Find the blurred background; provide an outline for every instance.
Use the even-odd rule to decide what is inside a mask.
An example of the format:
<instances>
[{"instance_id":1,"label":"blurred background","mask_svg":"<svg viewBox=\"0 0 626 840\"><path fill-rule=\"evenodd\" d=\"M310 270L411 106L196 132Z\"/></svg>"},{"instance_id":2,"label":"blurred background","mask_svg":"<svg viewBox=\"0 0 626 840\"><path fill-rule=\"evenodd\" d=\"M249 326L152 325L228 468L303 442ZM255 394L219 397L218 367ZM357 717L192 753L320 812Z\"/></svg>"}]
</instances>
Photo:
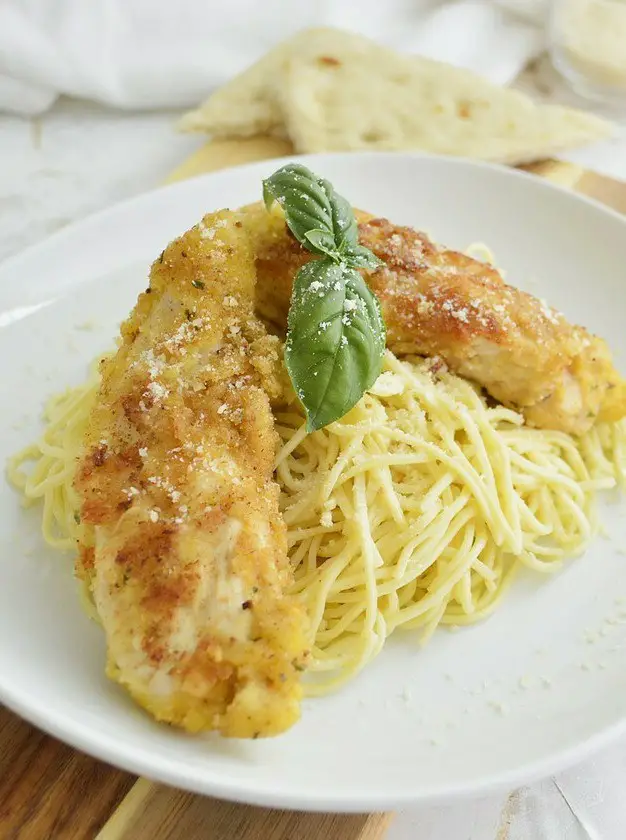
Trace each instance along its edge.
<instances>
[{"instance_id":1,"label":"blurred background","mask_svg":"<svg viewBox=\"0 0 626 840\"><path fill-rule=\"evenodd\" d=\"M621 0L394 0L323 0L297 4L286 0L230 0L226 3L215 0L93 0L4 0L0 5L0 259L6 258L72 220L157 184L202 142L202 137L178 133L175 126L178 116L298 29L316 25L333 25L360 32L404 52L425 55L475 70L497 84L518 86L539 99L603 111L608 105L620 115L620 92L626 100L626 4ZM620 127L612 140L570 153L567 158L614 177L626 179L626 147ZM617 92L613 103L574 92L572 80L584 89L591 74L591 93L612 85Z\"/></svg>"}]
</instances>

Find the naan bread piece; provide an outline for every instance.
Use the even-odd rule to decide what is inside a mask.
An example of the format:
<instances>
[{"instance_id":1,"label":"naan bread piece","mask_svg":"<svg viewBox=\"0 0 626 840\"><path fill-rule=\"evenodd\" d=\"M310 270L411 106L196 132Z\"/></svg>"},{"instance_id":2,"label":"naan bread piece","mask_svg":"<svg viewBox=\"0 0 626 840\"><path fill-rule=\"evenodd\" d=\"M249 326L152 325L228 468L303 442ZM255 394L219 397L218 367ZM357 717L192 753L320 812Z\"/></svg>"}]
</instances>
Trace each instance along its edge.
<instances>
[{"instance_id":1,"label":"naan bread piece","mask_svg":"<svg viewBox=\"0 0 626 840\"><path fill-rule=\"evenodd\" d=\"M328 27L304 30L280 45L211 96L197 109L185 115L178 125L184 131L205 131L215 138L273 135L290 139L298 152L370 149L393 150L410 149L517 164L547 157L567 148L583 145L606 137L612 132L609 122L575 109L537 104L521 92L499 87L470 71L420 57L403 55L354 33Z\"/></svg>"},{"instance_id":2,"label":"naan bread piece","mask_svg":"<svg viewBox=\"0 0 626 840\"><path fill-rule=\"evenodd\" d=\"M521 92L496 86L470 71L421 57L401 55L359 35L331 30L302 42L292 51L277 89L280 95L287 132L298 152L307 153L348 150L416 150L514 164L535 160L604 138L611 133L610 123L590 114L564 107L538 104Z\"/></svg>"},{"instance_id":3,"label":"naan bread piece","mask_svg":"<svg viewBox=\"0 0 626 840\"><path fill-rule=\"evenodd\" d=\"M196 109L184 115L179 122L179 128L184 131L200 131L209 133L215 138L238 137L248 137L268 134L282 137L286 136L285 122L277 89L288 58L305 43L312 39L317 44L333 36L334 30L321 28L304 30L288 40L282 42L258 61L215 92Z\"/></svg>"}]
</instances>

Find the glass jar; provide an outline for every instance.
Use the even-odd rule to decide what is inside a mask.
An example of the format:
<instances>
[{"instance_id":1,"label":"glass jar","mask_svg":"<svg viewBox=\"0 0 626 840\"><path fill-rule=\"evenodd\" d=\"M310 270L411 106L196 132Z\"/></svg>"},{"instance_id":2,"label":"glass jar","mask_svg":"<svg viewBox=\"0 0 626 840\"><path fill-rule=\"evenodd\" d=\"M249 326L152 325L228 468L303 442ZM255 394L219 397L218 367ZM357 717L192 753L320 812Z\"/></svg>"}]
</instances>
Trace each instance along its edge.
<instances>
[{"instance_id":1,"label":"glass jar","mask_svg":"<svg viewBox=\"0 0 626 840\"><path fill-rule=\"evenodd\" d=\"M549 32L551 56L554 66L571 84L577 93L622 110L626 109L626 0L551 0Z\"/></svg>"}]
</instances>

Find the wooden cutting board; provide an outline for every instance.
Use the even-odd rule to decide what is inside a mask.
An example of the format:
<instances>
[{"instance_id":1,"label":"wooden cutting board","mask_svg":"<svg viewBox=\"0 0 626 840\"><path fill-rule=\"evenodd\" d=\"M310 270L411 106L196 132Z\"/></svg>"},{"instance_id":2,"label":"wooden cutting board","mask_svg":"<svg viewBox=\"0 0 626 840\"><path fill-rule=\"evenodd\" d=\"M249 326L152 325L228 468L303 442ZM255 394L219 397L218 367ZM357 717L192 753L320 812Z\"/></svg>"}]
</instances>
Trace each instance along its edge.
<instances>
[{"instance_id":1,"label":"wooden cutting board","mask_svg":"<svg viewBox=\"0 0 626 840\"><path fill-rule=\"evenodd\" d=\"M287 140L269 137L254 137L248 139L215 141L206 143L170 174L165 183L170 183L228 167L266 159L286 156L293 153L293 148ZM567 162L552 160L545 160L522 168L539 175L553 182L576 190L605 203L626 214L626 183L588 172L581 167Z\"/></svg>"},{"instance_id":2,"label":"wooden cutting board","mask_svg":"<svg viewBox=\"0 0 626 840\"><path fill-rule=\"evenodd\" d=\"M342 815L296 813L238 805L182 792L121 771L86 756L39 731L5 709L0 708L0 839L37 840L225 840L383 840L392 819L392 814ZM238 164L288 155L292 150L286 141L263 137L244 140L207 143L172 173L166 181L171 182ZM524 167L540 176L588 195L626 213L626 184L591 173L571 164L550 160Z\"/></svg>"}]
</instances>

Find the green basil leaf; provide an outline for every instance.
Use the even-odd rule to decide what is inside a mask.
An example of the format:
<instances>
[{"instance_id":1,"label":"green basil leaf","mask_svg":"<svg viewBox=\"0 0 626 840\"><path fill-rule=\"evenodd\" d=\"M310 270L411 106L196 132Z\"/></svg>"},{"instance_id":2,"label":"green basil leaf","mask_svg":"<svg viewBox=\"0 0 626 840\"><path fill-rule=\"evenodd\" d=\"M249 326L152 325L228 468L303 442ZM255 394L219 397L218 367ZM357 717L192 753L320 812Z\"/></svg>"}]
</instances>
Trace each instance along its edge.
<instances>
[{"instance_id":1,"label":"green basil leaf","mask_svg":"<svg viewBox=\"0 0 626 840\"><path fill-rule=\"evenodd\" d=\"M322 255L328 250L319 250L307 237L308 232L317 230L329 235L337 249L357 242L357 229L352 208L346 200L335 192L330 182L320 179L306 167L299 164L288 164L263 181L263 196L266 207L270 208L274 201L278 202L283 209L287 225L298 241L310 251Z\"/></svg>"},{"instance_id":2,"label":"green basil leaf","mask_svg":"<svg viewBox=\"0 0 626 840\"><path fill-rule=\"evenodd\" d=\"M333 236L329 233L322 230L315 229L309 231L305 234L305 238L310 244L316 253L327 255L336 261L340 261L343 255L337 250Z\"/></svg>"},{"instance_id":3,"label":"green basil leaf","mask_svg":"<svg viewBox=\"0 0 626 840\"><path fill-rule=\"evenodd\" d=\"M306 411L308 431L314 431L340 418L354 406L380 373L385 345L385 328L378 302L356 269L375 269L382 263L370 250L358 244L358 229L352 208L345 198L337 194L329 181L320 178L300 164L288 164L263 181L263 197L268 210L275 200L282 206L287 226L301 244L320 259L305 265L296 275L288 318L288 331L285 353L287 368L296 392Z\"/></svg>"},{"instance_id":4,"label":"green basil leaf","mask_svg":"<svg viewBox=\"0 0 626 840\"><path fill-rule=\"evenodd\" d=\"M352 268L362 268L370 270L374 270L384 264L382 260L378 258L375 254L366 247L357 244L351 246L343 252L342 257L345 262Z\"/></svg>"},{"instance_id":5,"label":"green basil leaf","mask_svg":"<svg viewBox=\"0 0 626 840\"><path fill-rule=\"evenodd\" d=\"M331 183L326 180L321 180L323 187L330 199L333 232L337 246L342 249L348 247L356 245L358 240L358 228L352 207L348 201L342 196L336 193Z\"/></svg>"},{"instance_id":6,"label":"green basil leaf","mask_svg":"<svg viewBox=\"0 0 626 840\"><path fill-rule=\"evenodd\" d=\"M385 346L385 328L378 302L359 273L343 264L336 264L327 257L307 264L296 275L288 319L288 330L285 352L286 365L296 392L306 411L308 431L314 431L344 416L359 400L380 374Z\"/></svg>"}]
</instances>

